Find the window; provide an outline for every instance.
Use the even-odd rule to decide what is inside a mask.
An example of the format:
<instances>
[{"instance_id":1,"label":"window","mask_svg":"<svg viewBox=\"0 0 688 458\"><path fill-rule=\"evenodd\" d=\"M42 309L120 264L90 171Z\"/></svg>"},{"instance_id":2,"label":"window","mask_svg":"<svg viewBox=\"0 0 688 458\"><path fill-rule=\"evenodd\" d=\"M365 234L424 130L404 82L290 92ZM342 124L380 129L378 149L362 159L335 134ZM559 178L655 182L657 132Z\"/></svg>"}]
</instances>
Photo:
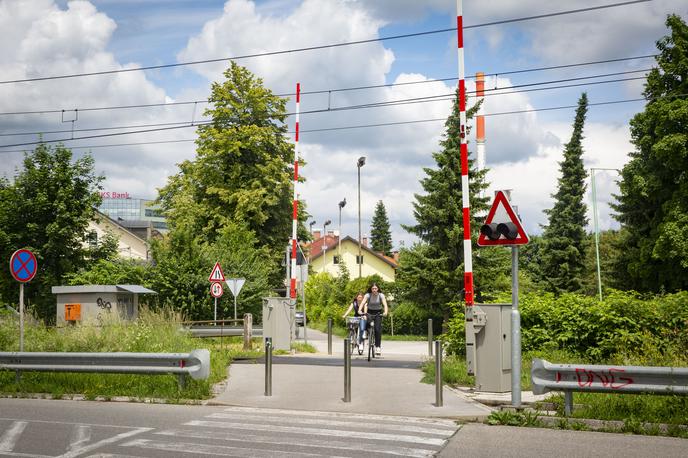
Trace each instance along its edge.
<instances>
[{"instance_id":1,"label":"window","mask_svg":"<svg viewBox=\"0 0 688 458\"><path fill-rule=\"evenodd\" d=\"M363 255L359 256L357 254L356 259L356 263L359 264L363 264Z\"/></svg>"},{"instance_id":2,"label":"window","mask_svg":"<svg viewBox=\"0 0 688 458\"><path fill-rule=\"evenodd\" d=\"M98 242L98 235L96 231L90 231L87 236L87 241L89 245L90 248L93 249L97 248Z\"/></svg>"},{"instance_id":3,"label":"window","mask_svg":"<svg viewBox=\"0 0 688 458\"><path fill-rule=\"evenodd\" d=\"M336 255L333 258L333 263L336 264L340 264L340 256Z\"/></svg>"}]
</instances>

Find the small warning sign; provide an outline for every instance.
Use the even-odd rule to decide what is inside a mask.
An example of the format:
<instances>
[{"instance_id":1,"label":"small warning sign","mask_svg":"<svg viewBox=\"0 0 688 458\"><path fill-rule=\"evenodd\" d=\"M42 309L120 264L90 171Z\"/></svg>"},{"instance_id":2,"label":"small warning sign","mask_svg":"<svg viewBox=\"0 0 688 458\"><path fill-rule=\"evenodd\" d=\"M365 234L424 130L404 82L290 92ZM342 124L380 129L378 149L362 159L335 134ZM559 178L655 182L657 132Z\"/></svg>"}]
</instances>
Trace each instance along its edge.
<instances>
[{"instance_id":1,"label":"small warning sign","mask_svg":"<svg viewBox=\"0 0 688 458\"><path fill-rule=\"evenodd\" d=\"M225 282L225 278L221 267L219 262L216 262L213 268L209 277L209 281L212 282Z\"/></svg>"}]
</instances>

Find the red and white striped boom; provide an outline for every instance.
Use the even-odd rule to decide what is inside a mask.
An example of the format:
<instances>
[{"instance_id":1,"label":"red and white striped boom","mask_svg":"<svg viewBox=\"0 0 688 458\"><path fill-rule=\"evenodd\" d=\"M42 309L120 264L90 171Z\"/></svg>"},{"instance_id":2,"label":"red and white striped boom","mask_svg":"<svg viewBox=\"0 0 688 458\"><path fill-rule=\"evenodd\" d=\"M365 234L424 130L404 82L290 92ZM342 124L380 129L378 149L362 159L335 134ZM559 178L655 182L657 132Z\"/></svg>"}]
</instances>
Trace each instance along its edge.
<instances>
[{"instance_id":1,"label":"red and white striped boom","mask_svg":"<svg viewBox=\"0 0 688 458\"><path fill-rule=\"evenodd\" d=\"M291 242L292 247L291 254L291 269L290 286L289 290L291 299L296 300L296 282L297 244L298 207L297 185L299 176L298 174L299 152L299 123L300 101L300 82L296 84L295 136L295 149L294 172L293 199L293 218Z\"/></svg>"}]
</instances>

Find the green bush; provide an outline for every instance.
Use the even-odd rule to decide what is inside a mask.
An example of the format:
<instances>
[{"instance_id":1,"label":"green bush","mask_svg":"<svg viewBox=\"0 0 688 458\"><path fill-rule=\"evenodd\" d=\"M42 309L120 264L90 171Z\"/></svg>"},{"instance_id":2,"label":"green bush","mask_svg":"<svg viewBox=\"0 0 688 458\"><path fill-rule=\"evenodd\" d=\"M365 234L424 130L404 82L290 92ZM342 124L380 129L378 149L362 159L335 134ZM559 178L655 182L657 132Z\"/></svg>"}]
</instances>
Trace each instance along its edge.
<instances>
[{"instance_id":1,"label":"green bush","mask_svg":"<svg viewBox=\"0 0 688 458\"><path fill-rule=\"evenodd\" d=\"M394 334L427 335L427 320L431 317L428 310L409 302L404 302L393 307L390 313L393 314ZM391 333L391 329L392 319L388 318L383 321L383 333Z\"/></svg>"}]
</instances>

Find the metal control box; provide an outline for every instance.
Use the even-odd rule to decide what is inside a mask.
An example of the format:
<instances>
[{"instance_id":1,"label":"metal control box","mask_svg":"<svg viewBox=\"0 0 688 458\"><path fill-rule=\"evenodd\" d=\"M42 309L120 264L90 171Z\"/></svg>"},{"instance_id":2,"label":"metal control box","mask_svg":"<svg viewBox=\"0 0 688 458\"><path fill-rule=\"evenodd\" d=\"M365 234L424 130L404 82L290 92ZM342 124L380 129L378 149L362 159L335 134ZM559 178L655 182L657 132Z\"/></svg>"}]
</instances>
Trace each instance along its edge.
<instances>
[{"instance_id":1,"label":"metal control box","mask_svg":"<svg viewBox=\"0 0 688 458\"><path fill-rule=\"evenodd\" d=\"M263 345L267 337L272 339L273 349L284 350L290 350L294 332L295 316L295 311L294 302L288 298L280 297L271 297L267 298L263 298L262 317L263 329Z\"/></svg>"},{"instance_id":2,"label":"metal control box","mask_svg":"<svg viewBox=\"0 0 688 458\"><path fill-rule=\"evenodd\" d=\"M473 325L475 336L476 360L476 387L477 391L498 392L506 392L511 391L511 317L512 304L476 304L473 308Z\"/></svg>"}]
</instances>

